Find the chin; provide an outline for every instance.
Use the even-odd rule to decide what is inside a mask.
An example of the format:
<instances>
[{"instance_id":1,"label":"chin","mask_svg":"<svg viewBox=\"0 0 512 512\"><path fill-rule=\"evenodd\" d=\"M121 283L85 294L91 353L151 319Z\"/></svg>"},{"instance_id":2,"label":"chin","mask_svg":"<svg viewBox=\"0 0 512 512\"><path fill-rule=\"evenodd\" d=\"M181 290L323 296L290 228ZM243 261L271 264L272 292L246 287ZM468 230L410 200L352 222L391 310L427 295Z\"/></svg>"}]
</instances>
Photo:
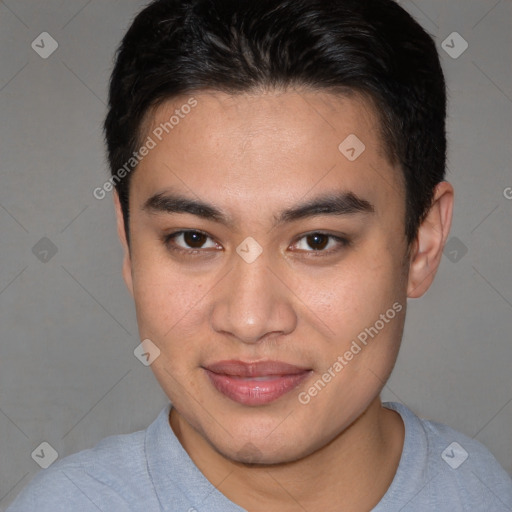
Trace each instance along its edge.
<instances>
[{"instance_id":1,"label":"chin","mask_svg":"<svg viewBox=\"0 0 512 512\"><path fill-rule=\"evenodd\" d=\"M309 433L304 437L304 428L302 434L298 432L284 431L279 434L269 435L262 429L252 434L246 429L245 433L239 432L231 437L224 436L220 439L213 439L206 434L206 438L213 448L225 458L237 463L252 465L273 465L289 463L299 460L309 455L322 446L322 439L313 444Z\"/></svg>"},{"instance_id":2,"label":"chin","mask_svg":"<svg viewBox=\"0 0 512 512\"><path fill-rule=\"evenodd\" d=\"M240 450L233 452L230 449L227 453L220 451L221 455L230 460L236 463L240 463L245 465L258 466L271 466L293 462L301 459L308 454L297 453L296 446L294 450L292 447L282 447L278 452L274 449L265 449L261 450L258 446L248 441Z\"/></svg>"}]
</instances>

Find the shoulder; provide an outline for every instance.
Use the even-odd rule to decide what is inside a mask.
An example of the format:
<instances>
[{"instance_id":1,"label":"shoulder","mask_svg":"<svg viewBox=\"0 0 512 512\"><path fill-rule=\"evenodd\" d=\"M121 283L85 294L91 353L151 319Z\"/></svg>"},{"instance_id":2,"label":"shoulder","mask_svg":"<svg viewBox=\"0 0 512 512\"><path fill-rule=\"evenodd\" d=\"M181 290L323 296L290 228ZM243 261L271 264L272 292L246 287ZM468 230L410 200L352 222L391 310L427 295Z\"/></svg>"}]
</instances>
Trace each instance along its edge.
<instances>
[{"instance_id":1,"label":"shoulder","mask_svg":"<svg viewBox=\"0 0 512 512\"><path fill-rule=\"evenodd\" d=\"M420 420L428 437L430 457L443 469L441 473L444 479L451 483L450 487L459 489L474 502L494 503L497 508L502 504L502 508L491 509L490 507L486 510L508 510L512 510L512 481L510 477L491 453L482 443L461 433L446 425L426 420Z\"/></svg>"},{"instance_id":2,"label":"shoulder","mask_svg":"<svg viewBox=\"0 0 512 512\"><path fill-rule=\"evenodd\" d=\"M492 512L512 511L512 479L484 445L444 424L419 418L410 409L400 404L388 403L384 405L400 413L405 424L406 436L402 457L399 468L406 477L401 482L402 486L411 484L411 476L415 476L417 494L413 501L417 506L416 510L428 510L470 510Z\"/></svg>"},{"instance_id":3,"label":"shoulder","mask_svg":"<svg viewBox=\"0 0 512 512\"><path fill-rule=\"evenodd\" d=\"M130 434L111 436L102 440L93 448L79 452L61 459L48 468L39 472L10 506L7 512L50 511L55 512L77 510L85 512L109 509L119 511L128 511L133 500L138 500L143 492L147 477L144 452L145 430Z\"/></svg>"}]
</instances>

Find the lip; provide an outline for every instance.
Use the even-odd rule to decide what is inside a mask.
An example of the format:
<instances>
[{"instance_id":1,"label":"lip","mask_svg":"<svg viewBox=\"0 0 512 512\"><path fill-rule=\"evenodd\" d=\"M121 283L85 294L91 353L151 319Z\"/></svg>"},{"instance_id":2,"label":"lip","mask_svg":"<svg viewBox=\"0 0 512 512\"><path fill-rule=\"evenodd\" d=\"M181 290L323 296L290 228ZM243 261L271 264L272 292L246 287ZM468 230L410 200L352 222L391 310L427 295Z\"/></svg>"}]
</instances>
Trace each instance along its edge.
<instances>
[{"instance_id":1,"label":"lip","mask_svg":"<svg viewBox=\"0 0 512 512\"><path fill-rule=\"evenodd\" d=\"M203 367L214 387L225 396L238 403L251 406L264 405L275 401L295 388L310 375L312 369L299 367L291 364L278 361L245 362L234 360L220 361Z\"/></svg>"}]
</instances>

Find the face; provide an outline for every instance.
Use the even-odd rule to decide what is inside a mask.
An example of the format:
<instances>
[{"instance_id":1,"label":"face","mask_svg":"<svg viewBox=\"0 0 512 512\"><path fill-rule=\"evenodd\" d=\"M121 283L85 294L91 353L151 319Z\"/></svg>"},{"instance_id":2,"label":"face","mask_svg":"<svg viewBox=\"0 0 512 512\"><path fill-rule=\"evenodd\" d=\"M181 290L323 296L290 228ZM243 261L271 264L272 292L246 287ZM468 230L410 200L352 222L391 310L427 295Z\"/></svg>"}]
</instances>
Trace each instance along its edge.
<instances>
[{"instance_id":1,"label":"face","mask_svg":"<svg viewBox=\"0 0 512 512\"><path fill-rule=\"evenodd\" d=\"M319 449L352 424L375 401L394 364L402 335L407 287L405 195L400 172L387 161L374 112L364 98L335 96L328 93L290 92L232 96L215 92L202 92L164 104L155 111L145 133L155 143L132 176L129 201L131 249L124 262L124 276L135 300L140 339L149 339L161 352L151 367L182 421L203 436L219 453L233 460L249 460L248 450L258 454L259 462L274 463L299 459ZM162 128L175 115L172 127Z\"/></svg>"}]
</instances>

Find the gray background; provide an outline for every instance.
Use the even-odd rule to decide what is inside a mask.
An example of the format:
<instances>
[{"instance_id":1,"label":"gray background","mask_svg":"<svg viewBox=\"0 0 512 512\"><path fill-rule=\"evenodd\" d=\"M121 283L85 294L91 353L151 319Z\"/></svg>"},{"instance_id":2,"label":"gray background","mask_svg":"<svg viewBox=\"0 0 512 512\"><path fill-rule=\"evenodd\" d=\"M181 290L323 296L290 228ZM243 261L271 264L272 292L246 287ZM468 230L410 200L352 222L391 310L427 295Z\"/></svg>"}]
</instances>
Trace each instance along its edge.
<instances>
[{"instance_id":1,"label":"gray background","mask_svg":"<svg viewBox=\"0 0 512 512\"><path fill-rule=\"evenodd\" d=\"M30 454L45 440L62 456L90 447L107 435L130 432L147 426L167 401L152 375L132 354L139 343L133 304L121 278L121 247L117 241L111 197L98 201L91 193L107 179L101 128L105 110L107 82L115 49L133 16L145 2L134 0L5 0L0 2L0 184L0 510L4 508L40 469ZM402 352L383 398L402 402L424 417L441 421L485 443L503 465L512 474L512 347L511 338L512 298L511 223L512 201L503 194L512 184L511 163L512 91L512 5L510 0L410 0L401 2L436 39L450 89L449 129L449 179L456 188L456 207L451 241L433 287L423 299L410 301ZM470 44L464 54L452 59L440 45L455 30ZM43 32L49 32L60 47L45 60L30 45ZM58 250L55 255L47 241L39 242L45 236ZM458 50L461 43L447 41Z\"/></svg>"}]
</instances>

